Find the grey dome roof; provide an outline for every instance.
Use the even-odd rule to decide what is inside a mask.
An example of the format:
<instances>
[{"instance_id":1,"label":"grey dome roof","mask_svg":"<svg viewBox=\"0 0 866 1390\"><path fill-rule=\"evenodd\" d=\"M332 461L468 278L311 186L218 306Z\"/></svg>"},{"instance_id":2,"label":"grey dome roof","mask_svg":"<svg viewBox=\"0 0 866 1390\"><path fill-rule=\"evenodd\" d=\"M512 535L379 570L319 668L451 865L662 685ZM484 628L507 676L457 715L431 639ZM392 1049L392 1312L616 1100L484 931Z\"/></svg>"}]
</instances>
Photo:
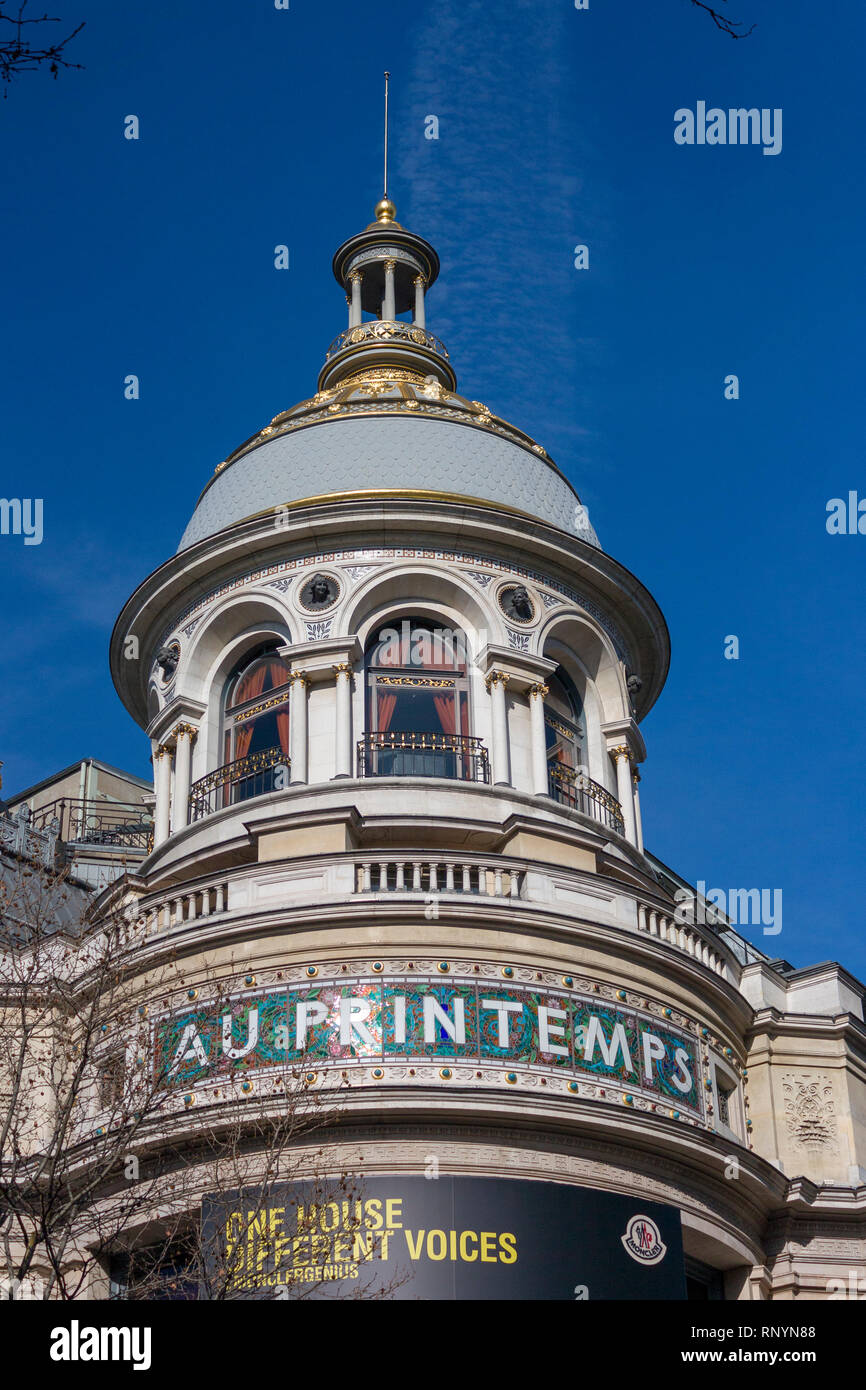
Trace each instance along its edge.
<instances>
[{"instance_id":1,"label":"grey dome roof","mask_svg":"<svg viewBox=\"0 0 866 1390\"><path fill-rule=\"evenodd\" d=\"M484 426L407 413L330 416L319 423L291 426L297 409L277 418L264 434L273 433L278 422L288 422L285 432L277 432L273 438L258 436L222 466L202 495L180 543L179 551L244 519L279 506L328 494L418 490L477 498L528 513L597 545L596 535L576 518L577 494L541 450L514 441L520 433L507 426L498 434L496 417L485 416Z\"/></svg>"}]
</instances>

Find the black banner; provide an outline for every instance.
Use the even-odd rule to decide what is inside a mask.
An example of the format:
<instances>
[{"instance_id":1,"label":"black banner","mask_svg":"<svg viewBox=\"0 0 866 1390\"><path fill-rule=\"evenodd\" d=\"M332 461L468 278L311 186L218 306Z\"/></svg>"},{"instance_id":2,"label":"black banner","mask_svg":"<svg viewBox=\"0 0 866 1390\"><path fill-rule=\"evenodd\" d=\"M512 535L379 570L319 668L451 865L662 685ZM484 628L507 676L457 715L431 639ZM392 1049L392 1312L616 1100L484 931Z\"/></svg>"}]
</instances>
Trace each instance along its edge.
<instances>
[{"instance_id":1,"label":"black banner","mask_svg":"<svg viewBox=\"0 0 866 1390\"><path fill-rule=\"evenodd\" d=\"M273 1187L265 1199L244 1191L207 1197L202 1208L203 1236L213 1296L235 1298L367 1298L443 1300L682 1300L686 1291L679 1210L631 1197L548 1182L440 1176L358 1179L342 1194L325 1198L314 1184L288 1183Z\"/></svg>"}]
</instances>

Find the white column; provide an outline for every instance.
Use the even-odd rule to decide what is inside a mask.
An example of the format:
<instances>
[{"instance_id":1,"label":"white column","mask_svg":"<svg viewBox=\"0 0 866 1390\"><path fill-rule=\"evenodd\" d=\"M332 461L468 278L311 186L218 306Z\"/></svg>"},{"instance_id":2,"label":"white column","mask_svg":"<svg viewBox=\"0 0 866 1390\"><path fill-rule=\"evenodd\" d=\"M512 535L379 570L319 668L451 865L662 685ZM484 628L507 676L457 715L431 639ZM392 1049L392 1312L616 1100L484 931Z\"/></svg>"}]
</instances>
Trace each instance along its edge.
<instances>
[{"instance_id":1,"label":"white column","mask_svg":"<svg viewBox=\"0 0 866 1390\"><path fill-rule=\"evenodd\" d=\"M395 262L391 260L385 260L385 290L382 314L383 320L392 321L396 319L395 300Z\"/></svg>"},{"instance_id":2,"label":"white column","mask_svg":"<svg viewBox=\"0 0 866 1390\"><path fill-rule=\"evenodd\" d=\"M633 790L634 810L636 829L636 845L640 852L644 853L644 847L640 801L639 789L640 775L636 767L633 773Z\"/></svg>"},{"instance_id":3,"label":"white column","mask_svg":"<svg viewBox=\"0 0 866 1390\"><path fill-rule=\"evenodd\" d=\"M425 284L423 276L419 275L414 279L415 295L414 324L422 329L425 328Z\"/></svg>"},{"instance_id":4,"label":"white column","mask_svg":"<svg viewBox=\"0 0 866 1390\"><path fill-rule=\"evenodd\" d=\"M175 787L172 805L171 830L173 834L184 828L188 824L189 812L189 800L191 781L191 765L192 743L197 731L191 726L182 723L174 731L176 739L175 768Z\"/></svg>"},{"instance_id":5,"label":"white column","mask_svg":"<svg viewBox=\"0 0 866 1390\"><path fill-rule=\"evenodd\" d=\"M549 785L544 712L544 700L549 692L547 686L542 683L537 683L529 688L533 789L533 795L549 794Z\"/></svg>"},{"instance_id":6,"label":"white column","mask_svg":"<svg viewBox=\"0 0 866 1390\"><path fill-rule=\"evenodd\" d=\"M362 272L356 271L350 275L351 291L351 298L349 322L349 328L360 326L362 320L361 290L362 286Z\"/></svg>"},{"instance_id":7,"label":"white column","mask_svg":"<svg viewBox=\"0 0 866 1390\"><path fill-rule=\"evenodd\" d=\"M618 797L623 815L626 839L633 845L637 844L634 802L631 773L631 760L628 745L620 745L609 750L616 761Z\"/></svg>"},{"instance_id":8,"label":"white column","mask_svg":"<svg viewBox=\"0 0 866 1390\"><path fill-rule=\"evenodd\" d=\"M155 810L154 833L154 849L169 837L171 789L171 750L163 745L159 745L153 755L154 768Z\"/></svg>"},{"instance_id":9,"label":"white column","mask_svg":"<svg viewBox=\"0 0 866 1390\"><path fill-rule=\"evenodd\" d=\"M308 779L308 721L307 698L307 679L304 671L292 672L290 679L290 774L292 783L306 783Z\"/></svg>"},{"instance_id":10,"label":"white column","mask_svg":"<svg viewBox=\"0 0 866 1390\"><path fill-rule=\"evenodd\" d=\"M336 679L335 773L335 777L350 777L352 773L351 752L351 682L352 668L350 663L341 663L333 666Z\"/></svg>"},{"instance_id":11,"label":"white column","mask_svg":"<svg viewBox=\"0 0 866 1390\"><path fill-rule=\"evenodd\" d=\"M509 757L506 703L506 688L509 676L501 671L492 671L487 675L486 682L491 702L492 732L492 779L494 784L509 785Z\"/></svg>"}]
</instances>

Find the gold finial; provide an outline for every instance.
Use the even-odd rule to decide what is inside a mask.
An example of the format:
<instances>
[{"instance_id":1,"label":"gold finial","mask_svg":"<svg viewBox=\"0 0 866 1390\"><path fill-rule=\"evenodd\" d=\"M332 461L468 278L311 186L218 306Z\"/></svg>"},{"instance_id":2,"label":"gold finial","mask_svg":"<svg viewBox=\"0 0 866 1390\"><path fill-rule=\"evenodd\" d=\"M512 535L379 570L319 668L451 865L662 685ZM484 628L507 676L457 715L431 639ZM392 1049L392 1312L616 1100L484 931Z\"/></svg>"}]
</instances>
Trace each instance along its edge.
<instances>
[{"instance_id":1,"label":"gold finial","mask_svg":"<svg viewBox=\"0 0 866 1390\"><path fill-rule=\"evenodd\" d=\"M376 205L375 212L376 219L379 223L386 224L394 223L396 216L396 209L394 204L390 199L384 198Z\"/></svg>"}]
</instances>

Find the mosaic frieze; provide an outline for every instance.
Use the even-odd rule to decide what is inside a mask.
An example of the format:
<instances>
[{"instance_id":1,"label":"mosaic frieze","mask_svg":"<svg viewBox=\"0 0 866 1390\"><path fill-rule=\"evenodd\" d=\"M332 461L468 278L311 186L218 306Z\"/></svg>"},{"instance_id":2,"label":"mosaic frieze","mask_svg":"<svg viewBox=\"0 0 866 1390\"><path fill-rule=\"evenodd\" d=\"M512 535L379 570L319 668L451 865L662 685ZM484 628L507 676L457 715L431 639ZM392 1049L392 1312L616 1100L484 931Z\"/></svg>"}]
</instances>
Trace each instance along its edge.
<instances>
[{"instance_id":1,"label":"mosaic frieze","mask_svg":"<svg viewBox=\"0 0 866 1390\"><path fill-rule=\"evenodd\" d=\"M258 990L153 1020L153 1068L171 1089L197 1087L227 1077L280 1066L328 1067L428 1062L478 1065L483 1076L500 1067L510 1080L514 1066L607 1085L702 1115L697 1039L634 1006L581 995L573 989L552 990L478 980L400 977L391 974L288 985L285 989Z\"/></svg>"}]
</instances>

